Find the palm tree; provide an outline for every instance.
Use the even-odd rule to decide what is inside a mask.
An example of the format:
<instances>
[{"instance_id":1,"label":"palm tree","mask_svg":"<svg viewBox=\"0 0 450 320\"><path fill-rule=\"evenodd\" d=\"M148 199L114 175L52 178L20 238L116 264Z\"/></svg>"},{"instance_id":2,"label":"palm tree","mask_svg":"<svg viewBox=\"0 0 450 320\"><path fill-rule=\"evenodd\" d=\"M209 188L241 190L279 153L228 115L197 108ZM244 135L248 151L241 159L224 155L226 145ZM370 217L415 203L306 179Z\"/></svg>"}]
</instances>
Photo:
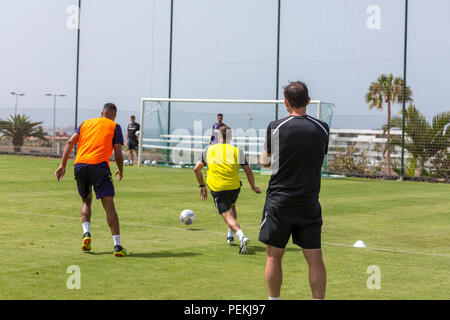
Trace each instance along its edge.
<instances>
[{"instance_id":1,"label":"palm tree","mask_svg":"<svg viewBox=\"0 0 450 320\"><path fill-rule=\"evenodd\" d=\"M48 142L48 140L45 136L45 134L41 125L44 122L33 122L29 121L29 117L25 115L17 115L13 116L11 115L8 121L0 120L0 134L3 134L3 137L7 137L11 139L14 147L14 152L20 152L22 147L24 143L25 138L30 137L35 137L41 140L41 141Z\"/></svg>"},{"instance_id":2,"label":"palm tree","mask_svg":"<svg viewBox=\"0 0 450 320\"><path fill-rule=\"evenodd\" d=\"M391 113L392 103L403 103L403 79L399 77L395 78L392 74L388 75L382 74L377 80L377 81L370 84L369 91L366 95L366 101L369 105L369 109L383 109L384 104L387 103L387 127L386 156L386 160L388 175L391 176L391 166L390 147L389 145L391 136L390 133ZM407 103L412 101L412 93L410 88L406 86L406 95L405 99Z\"/></svg>"},{"instance_id":3,"label":"palm tree","mask_svg":"<svg viewBox=\"0 0 450 320\"><path fill-rule=\"evenodd\" d=\"M405 139L404 148L409 151L413 159L419 162L419 167L420 175L425 174L424 166L429 160L437 156L441 153L445 153L450 146L450 131L445 129L450 122L450 112L442 112L433 117L431 125L424 116L418 111L415 106L411 104L406 110L405 119ZM402 116L396 116L391 120L390 128L402 128ZM402 146L402 141L401 136L395 136L390 139L391 146ZM388 128L387 123L384 127L385 132Z\"/></svg>"}]
</instances>

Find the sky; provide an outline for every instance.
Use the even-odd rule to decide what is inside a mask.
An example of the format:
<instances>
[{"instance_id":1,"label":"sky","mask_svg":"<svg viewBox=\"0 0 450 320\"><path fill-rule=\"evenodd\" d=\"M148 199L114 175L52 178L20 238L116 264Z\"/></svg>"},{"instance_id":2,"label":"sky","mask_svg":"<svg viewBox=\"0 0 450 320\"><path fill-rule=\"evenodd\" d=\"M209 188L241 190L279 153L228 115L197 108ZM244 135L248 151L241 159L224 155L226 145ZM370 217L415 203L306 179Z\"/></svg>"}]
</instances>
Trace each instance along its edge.
<instances>
[{"instance_id":1,"label":"sky","mask_svg":"<svg viewBox=\"0 0 450 320\"><path fill-rule=\"evenodd\" d=\"M312 99L335 103L335 109L332 128L379 129L386 120L386 111L369 110L364 98L370 83L383 73L392 73L396 76L403 76L404 36L404 0L281 0L280 77L278 95L282 98L282 86L293 80L302 80L308 84ZM277 0L174 0L172 98L256 99L276 99ZM119 107L118 122L125 127L131 114L139 115L141 97L168 97L169 74L170 0L83 0L81 14L79 102L79 122L98 115L104 103L113 102ZM56 122L58 127L74 127L77 30L72 28L73 14L69 9L79 2L72 0L0 0L0 119L4 119L14 112L15 97L9 92L24 92L25 96L19 98L18 112L27 114L35 121L43 121L46 127L52 124L53 102L45 93L63 93L68 96L57 99ZM450 0L409 0L408 67L408 85L412 88L415 106L430 119L437 113L450 110ZM398 112L401 106L394 106L394 112Z\"/></svg>"}]
</instances>

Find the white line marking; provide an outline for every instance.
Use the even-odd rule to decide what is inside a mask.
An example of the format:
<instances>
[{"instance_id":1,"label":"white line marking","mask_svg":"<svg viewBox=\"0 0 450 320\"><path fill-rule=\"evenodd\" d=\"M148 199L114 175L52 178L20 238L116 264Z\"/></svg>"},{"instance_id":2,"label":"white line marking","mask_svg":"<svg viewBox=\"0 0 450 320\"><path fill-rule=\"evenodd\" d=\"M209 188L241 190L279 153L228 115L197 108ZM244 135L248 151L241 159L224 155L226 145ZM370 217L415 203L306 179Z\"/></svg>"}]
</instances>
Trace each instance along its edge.
<instances>
[{"instance_id":1,"label":"white line marking","mask_svg":"<svg viewBox=\"0 0 450 320\"><path fill-rule=\"evenodd\" d=\"M354 249L366 250L364 249L379 251L407 254L416 255L434 256L450 258L450 254L442 254L419 252L412 252L404 250L393 249L370 247L364 248L356 248ZM120 224L125 225L131 226L146 227L156 228L171 229L176 230L189 231L189 229L176 227L163 226L159 226L155 225L125 222L120 222ZM26 212L17 211L13 213L34 216L49 217L65 219L76 220L81 220L81 218L47 214L43 214ZM353 245L347 244L343 244L326 242L322 241L322 244L332 246L344 247L353 248ZM199 232L214 234L223 235L223 232L219 232L203 230L196 230ZM93 220L99 223L104 220Z\"/></svg>"},{"instance_id":2,"label":"white line marking","mask_svg":"<svg viewBox=\"0 0 450 320\"><path fill-rule=\"evenodd\" d=\"M279 130L281 126L293 119L295 118L291 117L290 118L281 123L272 133L272 135L276 135L274 134Z\"/></svg>"},{"instance_id":3,"label":"white line marking","mask_svg":"<svg viewBox=\"0 0 450 320\"><path fill-rule=\"evenodd\" d=\"M260 230L265 223L267 218L267 212L265 212L265 216L260 226Z\"/></svg>"},{"instance_id":4,"label":"white line marking","mask_svg":"<svg viewBox=\"0 0 450 320\"><path fill-rule=\"evenodd\" d=\"M321 127L328 137L328 135L329 135L326 129L317 121L311 117L307 115L306 118L309 119L309 120L314 122Z\"/></svg>"}]
</instances>

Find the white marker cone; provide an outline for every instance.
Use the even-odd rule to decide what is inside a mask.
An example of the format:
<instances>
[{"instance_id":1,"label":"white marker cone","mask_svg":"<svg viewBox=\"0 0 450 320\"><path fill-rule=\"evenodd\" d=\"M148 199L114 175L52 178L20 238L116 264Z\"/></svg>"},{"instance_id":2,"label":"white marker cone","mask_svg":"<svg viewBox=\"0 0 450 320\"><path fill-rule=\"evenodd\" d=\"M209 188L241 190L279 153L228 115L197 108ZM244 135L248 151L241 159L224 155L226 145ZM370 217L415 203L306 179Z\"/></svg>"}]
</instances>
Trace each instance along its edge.
<instances>
[{"instance_id":1,"label":"white marker cone","mask_svg":"<svg viewBox=\"0 0 450 320\"><path fill-rule=\"evenodd\" d=\"M364 241L360 240L356 241L354 245L353 246L353 247L360 248L365 248L367 247Z\"/></svg>"}]
</instances>

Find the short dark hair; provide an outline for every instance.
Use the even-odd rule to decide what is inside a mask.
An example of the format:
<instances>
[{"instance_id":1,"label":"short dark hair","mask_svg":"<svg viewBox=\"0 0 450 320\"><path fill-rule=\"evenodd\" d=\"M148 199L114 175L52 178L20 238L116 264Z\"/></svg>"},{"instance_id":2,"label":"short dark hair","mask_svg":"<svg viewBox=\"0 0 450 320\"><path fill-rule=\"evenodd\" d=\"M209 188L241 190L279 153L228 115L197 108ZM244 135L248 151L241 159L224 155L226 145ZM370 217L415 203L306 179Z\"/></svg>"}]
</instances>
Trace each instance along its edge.
<instances>
[{"instance_id":1,"label":"short dark hair","mask_svg":"<svg viewBox=\"0 0 450 320\"><path fill-rule=\"evenodd\" d=\"M224 125L225 126L220 127L218 131L218 132L222 138L224 142L228 141L229 135L230 134L231 136L231 132L228 130L232 130L228 126Z\"/></svg>"},{"instance_id":2,"label":"short dark hair","mask_svg":"<svg viewBox=\"0 0 450 320\"><path fill-rule=\"evenodd\" d=\"M216 115L219 116L223 117L223 115L224 114L220 113Z\"/></svg>"},{"instance_id":3,"label":"short dark hair","mask_svg":"<svg viewBox=\"0 0 450 320\"><path fill-rule=\"evenodd\" d=\"M108 111L112 112L117 113L117 108L115 104L111 103L106 103L103 108L103 111Z\"/></svg>"},{"instance_id":4,"label":"short dark hair","mask_svg":"<svg viewBox=\"0 0 450 320\"><path fill-rule=\"evenodd\" d=\"M130 118L136 118L135 115L131 115Z\"/></svg>"},{"instance_id":5,"label":"short dark hair","mask_svg":"<svg viewBox=\"0 0 450 320\"><path fill-rule=\"evenodd\" d=\"M296 108L306 107L308 105L309 97L309 92L307 87L305 83L300 81L295 81L297 82L291 82L286 86L284 88L284 95L291 107Z\"/></svg>"}]
</instances>

